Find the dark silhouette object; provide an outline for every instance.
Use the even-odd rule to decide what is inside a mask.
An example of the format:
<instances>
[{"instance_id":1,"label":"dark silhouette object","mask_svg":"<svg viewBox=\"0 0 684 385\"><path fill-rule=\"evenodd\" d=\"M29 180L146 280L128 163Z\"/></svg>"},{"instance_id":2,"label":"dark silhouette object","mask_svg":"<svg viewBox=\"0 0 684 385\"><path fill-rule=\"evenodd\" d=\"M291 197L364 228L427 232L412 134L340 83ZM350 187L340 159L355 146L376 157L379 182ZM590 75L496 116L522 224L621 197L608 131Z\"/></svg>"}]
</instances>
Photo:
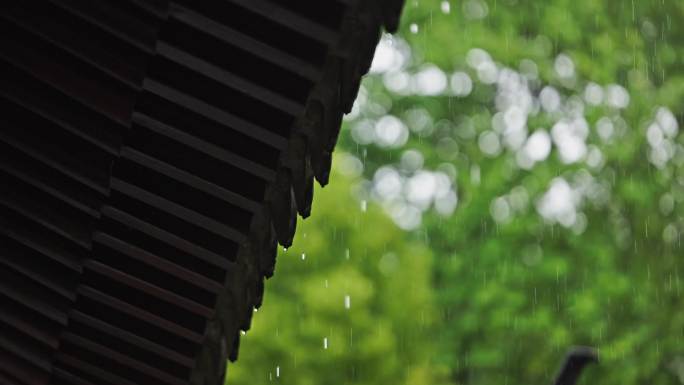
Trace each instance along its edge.
<instances>
[{"instance_id":1,"label":"dark silhouette object","mask_svg":"<svg viewBox=\"0 0 684 385\"><path fill-rule=\"evenodd\" d=\"M554 385L574 385L580 376L583 369L588 365L592 363L598 363L599 359L598 353L594 348L581 346L579 347L574 347L567 353L564 361L555 379Z\"/></svg>"},{"instance_id":2,"label":"dark silhouette object","mask_svg":"<svg viewBox=\"0 0 684 385\"><path fill-rule=\"evenodd\" d=\"M403 0L0 0L0 319L0 384L27 385L222 385L227 361L237 359L240 334L249 329L254 309L261 306L265 279L274 273L277 244L290 246L298 216L309 216L314 180L326 185L343 113L350 111L362 77L368 70L381 30L395 30Z\"/></svg>"}]
</instances>

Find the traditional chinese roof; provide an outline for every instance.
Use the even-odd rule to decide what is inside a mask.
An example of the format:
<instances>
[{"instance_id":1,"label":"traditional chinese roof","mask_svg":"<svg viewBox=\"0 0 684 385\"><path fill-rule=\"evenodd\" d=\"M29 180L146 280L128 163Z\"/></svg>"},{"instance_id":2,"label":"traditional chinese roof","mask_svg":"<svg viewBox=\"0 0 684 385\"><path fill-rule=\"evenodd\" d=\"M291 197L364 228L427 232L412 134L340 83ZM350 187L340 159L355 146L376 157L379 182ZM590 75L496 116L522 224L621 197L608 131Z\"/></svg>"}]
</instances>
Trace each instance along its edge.
<instances>
[{"instance_id":1,"label":"traditional chinese roof","mask_svg":"<svg viewBox=\"0 0 684 385\"><path fill-rule=\"evenodd\" d=\"M382 27L394 31L403 0L25 0L0 3L0 248L0 384L108 385L131 384L222 384L227 359L237 359L240 332L248 329L253 309L260 307L266 277L273 275L277 244L291 245L298 213L305 218L310 212L314 178L326 185L342 114L350 110L362 75L367 71Z\"/></svg>"}]
</instances>

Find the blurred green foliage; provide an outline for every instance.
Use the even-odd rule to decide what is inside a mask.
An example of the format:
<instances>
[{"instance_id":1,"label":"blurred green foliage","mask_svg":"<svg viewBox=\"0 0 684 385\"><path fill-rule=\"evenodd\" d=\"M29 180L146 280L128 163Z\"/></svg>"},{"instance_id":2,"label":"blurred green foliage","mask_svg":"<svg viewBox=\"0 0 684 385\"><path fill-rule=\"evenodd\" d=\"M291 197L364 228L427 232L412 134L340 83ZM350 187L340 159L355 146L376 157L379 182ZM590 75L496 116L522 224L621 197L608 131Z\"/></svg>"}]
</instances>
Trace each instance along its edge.
<instances>
[{"instance_id":1,"label":"blurred green foliage","mask_svg":"<svg viewBox=\"0 0 684 385\"><path fill-rule=\"evenodd\" d=\"M312 218L300 224L294 247L280 254L276 275L268 284L265 302L242 344L240 361L229 368L228 384L286 383L291 384L548 384L569 345L589 345L599 348L602 362L585 373L583 384L684 384L684 312L681 235L684 230L684 149L678 130L684 119L684 0L407 0L401 30L397 38L383 38L388 47L404 54L400 64L376 71L365 80L360 98L343 131L331 186L317 192ZM439 210L437 200L426 205L411 199L411 183L422 170L447 175L458 201L455 211ZM522 143L510 139L507 112L529 93L532 99L525 111ZM537 129L553 140L551 153L531 164L521 156ZM389 116L398 118L409 135L392 143L378 139L378 122ZM488 80L486 70L472 63L474 48L484 50L495 67L495 78ZM559 96L559 108L545 108L542 93L547 86ZM582 140L574 154L564 146L563 128ZM511 76L526 89L507 96L503 76ZM407 206L419 212L420 226L405 224ZM473 89L452 82L454 72L467 74ZM406 165L408 151L420 154L417 170ZM419 74L438 67L422 89ZM395 195L387 192L388 180L401 182ZM600 86L601 101L592 101L591 86ZM396 178L383 180L389 169Z\"/></svg>"}]
</instances>

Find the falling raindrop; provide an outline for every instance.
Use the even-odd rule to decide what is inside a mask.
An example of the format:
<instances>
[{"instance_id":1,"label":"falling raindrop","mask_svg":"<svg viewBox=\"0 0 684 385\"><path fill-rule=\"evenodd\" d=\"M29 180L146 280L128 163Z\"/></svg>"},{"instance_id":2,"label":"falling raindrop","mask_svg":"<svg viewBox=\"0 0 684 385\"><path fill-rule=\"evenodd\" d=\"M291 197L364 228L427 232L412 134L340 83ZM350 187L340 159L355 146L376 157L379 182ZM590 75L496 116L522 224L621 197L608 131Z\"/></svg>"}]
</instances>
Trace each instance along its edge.
<instances>
[{"instance_id":1,"label":"falling raindrop","mask_svg":"<svg viewBox=\"0 0 684 385\"><path fill-rule=\"evenodd\" d=\"M306 254L304 253L301 254L301 259L304 260L306 259Z\"/></svg>"},{"instance_id":2,"label":"falling raindrop","mask_svg":"<svg viewBox=\"0 0 684 385\"><path fill-rule=\"evenodd\" d=\"M477 165L473 165L470 170L471 182L474 185L479 185L481 176L480 173L480 167Z\"/></svg>"},{"instance_id":3,"label":"falling raindrop","mask_svg":"<svg viewBox=\"0 0 684 385\"><path fill-rule=\"evenodd\" d=\"M345 309L350 309L351 305L351 300L350 295L345 295L344 299L344 303Z\"/></svg>"},{"instance_id":4,"label":"falling raindrop","mask_svg":"<svg viewBox=\"0 0 684 385\"><path fill-rule=\"evenodd\" d=\"M326 337L324 337L323 341L323 345L324 349L328 349L328 338Z\"/></svg>"}]
</instances>

